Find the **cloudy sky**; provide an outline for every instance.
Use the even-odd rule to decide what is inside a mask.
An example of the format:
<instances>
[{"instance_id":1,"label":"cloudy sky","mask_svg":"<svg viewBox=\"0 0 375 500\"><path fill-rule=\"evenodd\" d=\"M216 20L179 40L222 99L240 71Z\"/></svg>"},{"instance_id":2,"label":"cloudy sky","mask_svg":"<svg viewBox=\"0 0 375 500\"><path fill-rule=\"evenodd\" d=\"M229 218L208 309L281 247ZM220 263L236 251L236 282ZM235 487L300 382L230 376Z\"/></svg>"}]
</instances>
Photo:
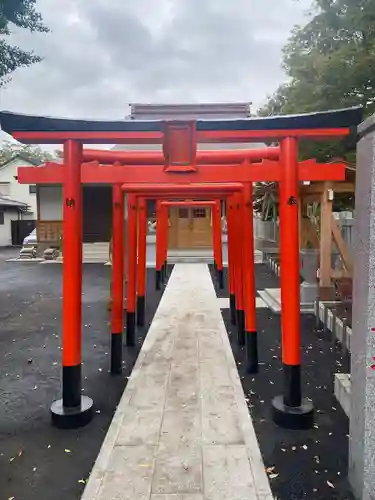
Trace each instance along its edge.
<instances>
[{"instance_id":1,"label":"cloudy sky","mask_svg":"<svg viewBox=\"0 0 375 500\"><path fill-rule=\"evenodd\" d=\"M183 102L252 101L256 109L285 77L280 66L281 49L295 24L303 22L312 0L37 0L37 6L51 30L50 34L31 34L22 29L14 33L13 41L25 48L32 48L45 59L42 63L16 72L10 84L1 91L1 108L28 113L72 117L121 118L127 114L129 102Z\"/></svg>"}]
</instances>

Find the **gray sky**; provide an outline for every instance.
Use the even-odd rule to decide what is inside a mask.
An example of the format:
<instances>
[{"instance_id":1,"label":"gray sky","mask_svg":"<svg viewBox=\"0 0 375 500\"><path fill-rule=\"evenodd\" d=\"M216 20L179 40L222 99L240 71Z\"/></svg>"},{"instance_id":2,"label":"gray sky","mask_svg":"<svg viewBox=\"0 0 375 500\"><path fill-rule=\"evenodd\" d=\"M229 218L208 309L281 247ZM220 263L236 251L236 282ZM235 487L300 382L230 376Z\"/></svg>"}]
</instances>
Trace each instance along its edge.
<instances>
[{"instance_id":1,"label":"gray sky","mask_svg":"<svg viewBox=\"0 0 375 500\"><path fill-rule=\"evenodd\" d=\"M256 110L286 77L280 66L282 48L295 24L303 22L312 0L37 0L37 6L51 30L50 34L31 34L24 30L17 30L12 37L13 42L27 49L32 48L45 59L42 63L15 72L11 82L1 93L1 108L25 113L68 117L107 118L123 118L128 112L128 102L167 102L252 101Z\"/></svg>"}]
</instances>

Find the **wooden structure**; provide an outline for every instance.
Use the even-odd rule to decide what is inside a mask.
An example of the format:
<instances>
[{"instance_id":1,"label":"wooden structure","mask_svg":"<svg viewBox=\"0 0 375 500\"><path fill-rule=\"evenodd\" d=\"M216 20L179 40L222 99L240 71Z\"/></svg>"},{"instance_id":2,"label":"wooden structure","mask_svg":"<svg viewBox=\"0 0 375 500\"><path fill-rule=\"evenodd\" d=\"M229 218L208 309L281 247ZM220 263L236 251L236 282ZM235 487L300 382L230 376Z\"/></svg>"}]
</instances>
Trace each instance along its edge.
<instances>
[{"instance_id":1,"label":"wooden structure","mask_svg":"<svg viewBox=\"0 0 375 500\"><path fill-rule=\"evenodd\" d=\"M342 196L354 195L355 187L355 169L346 165L345 182L323 181L300 184L299 189L299 241L300 249L312 249L319 250L319 285L324 288L331 286L339 280L345 280L346 285L352 277L353 268L352 257L342 236L337 221L333 215L333 205L335 200ZM265 221L271 213L275 217L278 213L279 197L276 183L257 185L254 191L257 207L262 213L262 217ZM332 251L335 246L341 259L342 269L338 270L332 268Z\"/></svg>"}]
</instances>

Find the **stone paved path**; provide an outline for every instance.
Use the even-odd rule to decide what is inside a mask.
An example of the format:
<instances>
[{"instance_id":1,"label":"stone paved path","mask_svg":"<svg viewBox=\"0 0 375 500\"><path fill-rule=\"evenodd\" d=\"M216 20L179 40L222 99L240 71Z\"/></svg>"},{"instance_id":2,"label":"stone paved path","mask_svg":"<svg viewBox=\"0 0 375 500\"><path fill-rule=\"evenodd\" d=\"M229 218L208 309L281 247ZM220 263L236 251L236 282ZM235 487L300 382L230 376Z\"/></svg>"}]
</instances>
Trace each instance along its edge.
<instances>
[{"instance_id":1,"label":"stone paved path","mask_svg":"<svg viewBox=\"0 0 375 500\"><path fill-rule=\"evenodd\" d=\"M133 371L83 495L84 500L272 500L271 492L227 336L208 268L205 264L177 264L174 269Z\"/></svg>"}]
</instances>

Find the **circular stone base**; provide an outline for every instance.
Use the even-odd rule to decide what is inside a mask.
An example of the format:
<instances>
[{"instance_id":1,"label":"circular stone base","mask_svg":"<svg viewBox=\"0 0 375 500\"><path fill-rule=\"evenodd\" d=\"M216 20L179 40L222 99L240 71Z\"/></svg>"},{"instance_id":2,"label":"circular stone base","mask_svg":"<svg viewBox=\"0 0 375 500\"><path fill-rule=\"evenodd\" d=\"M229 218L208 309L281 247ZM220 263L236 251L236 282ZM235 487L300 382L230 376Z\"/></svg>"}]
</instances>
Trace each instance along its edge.
<instances>
[{"instance_id":1,"label":"circular stone base","mask_svg":"<svg viewBox=\"0 0 375 500\"><path fill-rule=\"evenodd\" d=\"M272 417L275 424L284 428L298 430L312 428L314 421L314 408L312 402L303 397L300 407L291 407L285 405L283 395L278 395L272 401Z\"/></svg>"},{"instance_id":2,"label":"circular stone base","mask_svg":"<svg viewBox=\"0 0 375 500\"><path fill-rule=\"evenodd\" d=\"M81 405L77 407L64 407L61 399L53 402L50 409L53 425L61 429L71 429L85 426L90 422L93 416L93 400L86 396L81 396Z\"/></svg>"}]
</instances>

